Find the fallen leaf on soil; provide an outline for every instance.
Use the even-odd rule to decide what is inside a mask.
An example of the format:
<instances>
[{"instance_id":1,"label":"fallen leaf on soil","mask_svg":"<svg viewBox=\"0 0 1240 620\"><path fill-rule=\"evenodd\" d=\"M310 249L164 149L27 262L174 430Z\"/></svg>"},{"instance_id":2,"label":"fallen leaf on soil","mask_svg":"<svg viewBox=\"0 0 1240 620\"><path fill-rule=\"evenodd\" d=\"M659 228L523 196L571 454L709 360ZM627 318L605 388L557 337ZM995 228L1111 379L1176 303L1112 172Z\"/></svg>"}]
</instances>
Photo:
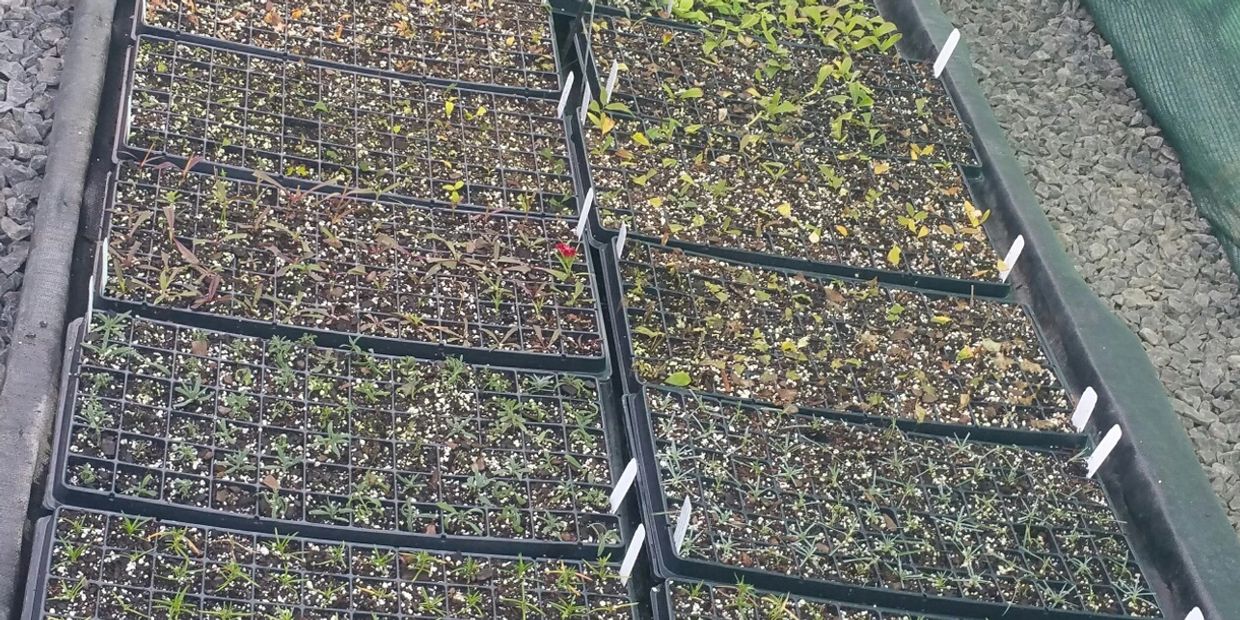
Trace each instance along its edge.
<instances>
[{"instance_id":1,"label":"fallen leaf on soil","mask_svg":"<svg viewBox=\"0 0 1240 620\"><path fill-rule=\"evenodd\" d=\"M901 250L899 246L892 246L887 255L887 261L894 266L898 266L900 262L901 256Z\"/></svg>"},{"instance_id":2,"label":"fallen leaf on soil","mask_svg":"<svg viewBox=\"0 0 1240 620\"><path fill-rule=\"evenodd\" d=\"M893 518L886 514L882 514L884 525L884 529L889 531L893 531L897 529L897 524Z\"/></svg>"}]
</instances>

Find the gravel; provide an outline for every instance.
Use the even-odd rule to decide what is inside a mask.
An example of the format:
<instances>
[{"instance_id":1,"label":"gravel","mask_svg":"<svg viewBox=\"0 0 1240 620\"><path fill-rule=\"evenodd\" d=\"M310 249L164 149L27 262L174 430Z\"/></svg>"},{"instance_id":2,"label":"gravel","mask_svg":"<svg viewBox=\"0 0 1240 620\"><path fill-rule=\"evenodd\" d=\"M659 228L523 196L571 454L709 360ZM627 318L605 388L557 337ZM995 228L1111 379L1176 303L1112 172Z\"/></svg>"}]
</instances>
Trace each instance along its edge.
<instances>
[{"instance_id":1,"label":"gravel","mask_svg":"<svg viewBox=\"0 0 1240 620\"><path fill-rule=\"evenodd\" d=\"M1240 287L1206 221L1198 215L1182 177L1178 159L1130 86L1110 47L1096 30L1088 13L1077 0L1026 0L1022 2L996 2L992 0L939 0L971 46L979 79L1044 209L1086 281L1140 337L1167 390L1216 492L1226 505L1233 525L1240 531L1240 409L1232 406L1240 376Z\"/></svg>"},{"instance_id":2,"label":"gravel","mask_svg":"<svg viewBox=\"0 0 1240 620\"><path fill-rule=\"evenodd\" d=\"M67 42L72 0L0 0L0 385L3 381L8 348L32 233L35 207L47 161L47 147L52 121L52 109L62 66L62 53Z\"/></svg>"}]
</instances>

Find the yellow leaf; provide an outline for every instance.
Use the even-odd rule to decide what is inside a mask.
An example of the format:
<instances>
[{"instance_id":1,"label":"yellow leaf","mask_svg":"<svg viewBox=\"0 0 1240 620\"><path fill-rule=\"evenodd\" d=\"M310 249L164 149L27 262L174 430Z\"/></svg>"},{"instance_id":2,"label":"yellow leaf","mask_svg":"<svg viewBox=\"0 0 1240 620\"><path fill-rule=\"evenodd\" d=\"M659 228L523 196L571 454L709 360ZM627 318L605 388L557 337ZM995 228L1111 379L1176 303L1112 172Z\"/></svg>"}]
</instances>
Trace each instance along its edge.
<instances>
[{"instance_id":1,"label":"yellow leaf","mask_svg":"<svg viewBox=\"0 0 1240 620\"><path fill-rule=\"evenodd\" d=\"M849 235L849 231L846 226L840 225L835 225L835 229L841 236L846 237Z\"/></svg>"},{"instance_id":2,"label":"yellow leaf","mask_svg":"<svg viewBox=\"0 0 1240 620\"><path fill-rule=\"evenodd\" d=\"M943 315L936 315L931 319L935 324L943 325L951 322L951 318Z\"/></svg>"},{"instance_id":3,"label":"yellow leaf","mask_svg":"<svg viewBox=\"0 0 1240 620\"><path fill-rule=\"evenodd\" d=\"M965 200L963 204L964 212L970 223L970 226L975 228L980 225L979 214L975 206L970 201Z\"/></svg>"},{"instance_id":4,"label":"yellow leaf","mask_svg":"<svg viewBox=\"0 0 1240 620\"><path fill-rule=\"evenodd\" d=\"M941 233L945 235L950 235L954 234L955 230L949 225L945 224L941 224L937 227Z\"/></svg>"},{"instance_id":5,"label":"yellow leaf","mask_svg":"<svg viewBox=\"0 0 1240 620\"><path fill-rule=\"evenodd\" d=\"M918 160L920 156L926 156L934 154L934 145L932 144L921 147L915 144L910 144L910 156L914 161Z\"/></svg>"},{"instance_id":6,"label":"yellow leaf","mask_svg":"<svg viewBox=\"0 0 1240 620\"><path fill-rule=\"evenodd\" d=\"M632 135L632 140L640 145L650 147L651 143L647 137L641 132L637 132Z\"/></svg>"},{"instance_id":7,"label":"yellow leaf","mask_svg":"<svg viewBox=\"0 0 1240 620\"><path fill-rule=\"evenodd\" d=\"M604 114L601 114L600 123L600 127L601 131L604 136L610 132L616 126L617 122L608 115Z\"/></svg>"},{"instance_id":8,"label":"yellow leaf","mask_svg":"<svg viewBox=\"0 0 1240 620\"><path fill-rule=\"evenodd\" d=\"M777 206L776 211L782 216L786 218L790 218L792 214L792 209L790 203L785 202Z\"/></svg>"},{"instance_id":9,"label":"yellow leaf","mask_svg":"<svg viewBox=\"0 0 1240 620\"><path fill-rule=\"evenodd\" d=\"M874 174L879 175L886 173L890 170L890 164L887 162L875 162L873 165L873 170Z\"/></svg>"},{"instance_id":10,"label":"yellow leaf","mask_svg":"<svg viewBox=\"0 0 1240 620\"><path fill-rule=\"evenodd\" d=\"M648 199L648 203L652 206L656 208L661 207L664 203L664 198L656 196Z\"/></svg>"},{"instance_id":11,"label":"yellow leaf","mask_svg":"<svg viewBox=\"0 0 1240 620\"><path fill-rule=\"evenodd\" d=\"M821 237L820 233L816 230L810 232L809 241L814 244L820 243Z\"/></svg>"},{"instance_id":12,"label":"yellow leaf","mask_svg":"<svg viewBox=\"0 0 1240 620\"><path fill-rule=\"evenodd\" d=\"M928 235L930 231L926 226L922 226L917 234L917 238L922 238Z\"/></svg>"},{"instance_id":13,"label":"yellow leaf","mask_svg":"<svg viewBox=\"0 0 1240 620\"><path fill-rule=\"evenodd\" d=\"M456 105L455 100L450 98L444 102L444 106L445 116L451 116L454 110Z\"/></svg>"},{"instance_id":14,"label":"yellow leaf","mask_svg":"<svg viewBox=\"0 0 1240 620\"><path fill-rule=\"evenodd\" d=\"M898 266L900 262L902 253L900 247L893 245L886 257L888 262L894 266Z\"/></svg>"}]
</instances>

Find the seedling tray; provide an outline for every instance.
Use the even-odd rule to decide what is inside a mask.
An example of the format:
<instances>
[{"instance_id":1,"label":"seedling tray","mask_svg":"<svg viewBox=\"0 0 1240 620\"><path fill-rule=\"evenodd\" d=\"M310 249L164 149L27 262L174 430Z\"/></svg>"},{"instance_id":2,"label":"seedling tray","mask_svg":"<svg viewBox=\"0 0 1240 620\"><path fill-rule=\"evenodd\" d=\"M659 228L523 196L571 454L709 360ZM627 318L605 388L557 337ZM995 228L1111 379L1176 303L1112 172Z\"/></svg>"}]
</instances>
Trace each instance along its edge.
<instances>
[{"instance_id":1,"label":"seedling tray","mask_svg":"<svg viewBox=\"0 0 1240 620\"><path fill-rule=\"evenodd\" d=\"M490 210L572 217L579 209L573 194L565 121L556 118L556 101L499 94L468 88L388 78L142 35L133 45L123 88L121 121L117 137L118 157L144 161L164 158L183 168L203 161L227 169L232 177L251 178L256 170L286 185L367 191L377 195L448 207L463 204Z\"/></svg>"},{"instance_id":2,"label":"seedling tray","mask_svg":"<svg viewBox=\"0 0 1240 620\"><path fill-rule=\"evenodd\" d=\"M498 552L583 559L622 555L630 528L626 506L617 517L608 513L608 495L625 462L618 398L610 382L589 376L378 356L356 347L341 350L313 346L313 341L265 340L98 312L89 332L82 326L73 333L66 366L51 488L58 502L264 532L297 532L325 538L488 553Z\"/></svg>"},{"instance_id":3,"label":"seedling tray","mask_svg":"<svg viewBox=\"0 0 1240 620\"><path fill-rule=\"evenodd\" d=\"M636 620L649 613L633 586L621 585L614 564L577 562L527 557L453 553L336 542L286 535L275 536L63 507L37 523L23 619L62 617L139 618L231 617L236 618L307 618L358 617L391 619L439 617L511 618L540 610L566 612L593 619Z\"/></svg>"},{"instance_id":4,"label":"seedling tray","mask_svg":"<svg viewBox=\"0 0 1240 620\"><path fill-rule=\"evenodd\" d=\"M623 260L617 260L614 242L601 250L609 316L630 393L646 385L668 385L788 406L830 410L956 428L962 435L980 430L1015 441L1036 441L1038 433L1069 434L1068 398L1053 362L1043 354L1040 334L1021 305L960 296L942 295L744 264L632 240L625 245Z\"/></svg>"},{"instance_id":5,"label":"seedling tray","mask_svg":"<svg viewBox=\"0 0 1240 620\"><path fill-rule=\"evenodd\" d=\"M596 280L568 220L396 204L339 192L289 190L272 181L252 182L158 166L122 161L109 190L96 266L100 306L198 326L259 336L281 334L296 340L302 331L314 332L325 344L342 345L355 338L379 352L428 356L463 355L471 361L601 373L608 363Z\"/></svg>"},{"instance_id":6,"label":"seedling tray","mask_svg":"<svg viewBox=\"0 0 1240 620\"><path fill-rule=\"evenodd\" d=\"M763 265L976 296L1005 297L1010 288L999 279L1000 260L983 230L989 214L974 206L964 178L955 166L904 160L887 161L804 149L800 153L775 139L758 137L748 141L709 129L686 130L667 124L617 117L605 121L606 136L593 116L584 138L573 133L583 156L576 168L585 174L577 186L596 190L595 220L603 237L614 237L623 223L634 238Z\"/></svg>"},{"instance_id":7,"label":"seedling tray","mask_svg":"<svg viewBox=\"0 0 1240 620\"><path fill-rule=\"evenodd\" d=\"M481 3L441 2L377 3L365 0L295 2L258 0L138 0L133 35L154 34L238 50L256 50L294 61L304 61L398 78L421 77L444 83L471 83L496 91L552 96L559 89L557 60L559 53L549 12L539 4L509 0Z\"/></svg>"},{"instance_id":8,"label":"seedling tray","mask_svg":"<svg viewBox=\"0 0 1240 620\"><path fill-rule=\"evenodd\" d=\"M791 596L787 594L758 590L747 584L711 584L699 581L686 582L669 580L651 590L651 600L654 620L746 620L750 618L801 618L821 620L851 618L864 618L870 620L947 620L946 616L932 616L846 604L817 598Z\"/></svg>"},{"instance_id":9,"label":"seedling tray","mask_svg":"<svg viewBox=\"0 0 1240 620\"><path fill-rule=\"evenodd\" d=\"M642 468L641 496L657 577L749 584L760 589L958 617L1155 617L1159 612L1151 590L1099 483L1084 478L1084 465L1070 453L982 443L970 439L911 434L879 424L855 424L681 391L650 389L629 401L631 440ZM693 501L687 535L679 553L671 540L685 496Z\"/></svg>"},{"instance_id":10,"label":"seedling tray","mask_svg":"<svg viewBox=\"0 0 1240 620\"><path fill-rule=\"evenodd\" d=\"M751 50L727 49L719 63L692 65L706 39L695 30L686 31L616 18L598 18L634 26L633 32L611 34L617 39L634 38L623 46L641 59L625 58L613 101L594 105L580 130L574 122L571 132L577 151L578 191L596 190L595 229L607 238L616 235L622 222L636 238L759 264L971 295L1004 297L1010 288L999 279L1000 262L983 229L989 214L974 206L959 167L933 160L932 152L944 153L943 144L911 153L908 148L876 158L843 150L831 141L794 141L790 136L816 134L825 121L801 130L790 130L786 121L774 132L725 125L749 121L771 102L758 96L772 85L753 80L753 69L777 61L760 45ZM877 106L912 110L914 100L927 118L946 118L959 127L958 117L940 83L900 104L890 100L889 83L914 83L918 76L902 58L858 55L857 66L871 65ZM585 62L594 93L603 91L600 74L617 52L605 44L590 46L585 34L577 33L577 53ZM806 60L805 75L778 78L776 93L808 90L820 65ZM904 73L883 74L889 64ZM649 93L647 104L631 93ZM741 59L737 68L736 54L764 57Z\"/></svg>"},{"instance_id":11,"label":"seedling tray","mask_svg":"<svg viewBox=\"0 0 1240 620\"><path fill-rule=\"evenodd\" d=\"M845 152L861 152L882 159L910 158L977 166L971 138L945 89L926 64L909 62L894 52L855 52L846 56L833 48L780 42L790 54L774 54L761 41L715 47L719 42L711 30L686 24L664 23L595 14L574 39L578 58L585 59L586 73L595 93L601 94L613 61L620 64L613 101L624 103L627 112L653 119L675 119L687 125L702 125L741 136L763 130L796 137L803 146ZM872 114L868 123L859 118L862 111Z\"/></svg>"}]
</instances>

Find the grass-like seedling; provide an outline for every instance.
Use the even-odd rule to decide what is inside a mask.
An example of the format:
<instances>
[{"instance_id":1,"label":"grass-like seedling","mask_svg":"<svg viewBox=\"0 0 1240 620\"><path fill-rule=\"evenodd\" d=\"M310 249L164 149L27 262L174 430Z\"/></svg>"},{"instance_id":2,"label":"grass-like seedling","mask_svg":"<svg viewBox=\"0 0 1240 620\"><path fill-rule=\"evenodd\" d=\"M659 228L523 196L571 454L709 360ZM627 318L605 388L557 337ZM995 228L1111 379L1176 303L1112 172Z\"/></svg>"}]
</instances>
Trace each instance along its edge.
<instances>
[{"instance_id":1,"label":"grass-like seedling","mask_svg":"<svg viewBox=\"0 0 1240 620\"><path fill-rule=\"evenodd\" d=\"M237 620L293 620L301 618L361 617L393 620L439 618L579 618L627 620L635 617L630 597L617 576L616 567L605 558L590 563L436 552L256 534L65 508L56 512L50 544L50 556L40 595L42 607L33 611L40 618L156 618L167 620L202 618Z\"/></svg>"},{"instance_id":2,"label":"grass-like seedling","mask_svg":"<svg viewBox=\"0 0 1240 620\"><path fill-rule=\"evenodd\" d=\"M1084 477L1084 462L1071 454L904 433L897 429L860 425L677 391L648 389L645 400L653 430L663 501L674 511L687 497L694 507L680 558L778 575L1020 606L1149 617L1158 616L1157 604L1099 484Z\"/></svg>"},{"instance_id":3,"label":"grass-like seedling","mask_svg":"<svg viewBox=\"0 0 1240 620\"><path fill-rule=\"evenodd\" d=\"M297 522L424 535L506 538L608 547L620 544L618 519L608 513L608 493L612 481L608 439L604 431L598 384L590 377L468 365L456 359L434 362L376 355L357 347L347 350L314 347L313 342L250 338L98 312L82 344L75 376L64 483L72 489L216 512L250 515L273 522Z\"/></svg>"}]
</instances>

